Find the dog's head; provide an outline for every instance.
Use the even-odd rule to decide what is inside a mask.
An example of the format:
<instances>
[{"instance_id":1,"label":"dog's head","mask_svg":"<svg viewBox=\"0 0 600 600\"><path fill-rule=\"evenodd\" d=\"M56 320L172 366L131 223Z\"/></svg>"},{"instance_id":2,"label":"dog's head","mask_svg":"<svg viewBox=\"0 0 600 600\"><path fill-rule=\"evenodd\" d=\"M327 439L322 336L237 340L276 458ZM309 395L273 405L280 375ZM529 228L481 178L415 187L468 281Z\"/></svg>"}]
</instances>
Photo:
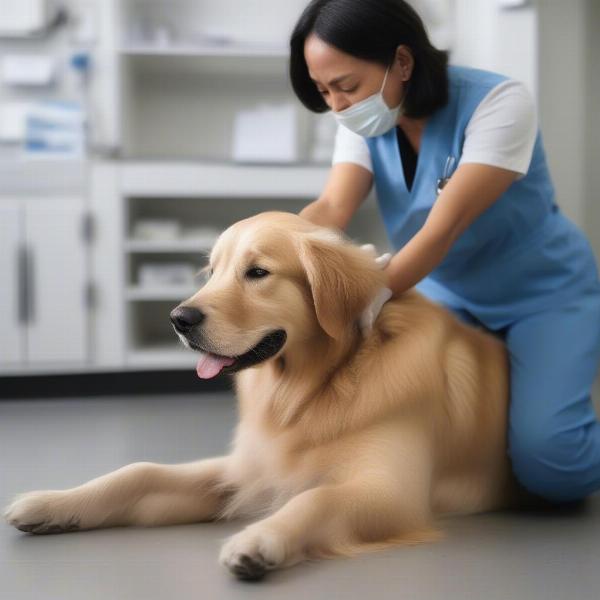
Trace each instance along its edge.
<instances>
[{"instance_id":1,"label":"dog's head","mask_svg":"<svg viewBox=\"0 0 600 600\"><path fill-rule=\"evenodd\" d=\"M340 232L317 226L292 213L266 212L236 223L221 234L211 251L206 283L197 293L183 302L171 312L171 321L183 344L202 353L197 370L199 377L210 378L221 372L235 372L273 358L287 351L310 351L306 343L318 336L326 336L333 343L356 333L356 320L385 281L385 276L368 253L353 244Z\"/></svg>"}]
</instances>

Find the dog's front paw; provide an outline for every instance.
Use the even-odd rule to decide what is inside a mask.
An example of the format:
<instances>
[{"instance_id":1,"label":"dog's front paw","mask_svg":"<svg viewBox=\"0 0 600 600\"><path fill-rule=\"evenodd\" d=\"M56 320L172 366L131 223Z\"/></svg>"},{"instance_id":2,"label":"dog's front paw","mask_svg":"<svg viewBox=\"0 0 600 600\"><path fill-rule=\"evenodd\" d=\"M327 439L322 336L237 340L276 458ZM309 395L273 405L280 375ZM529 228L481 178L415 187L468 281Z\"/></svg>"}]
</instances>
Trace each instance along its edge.
<instances>
[{"instance_id":1,"label":"dog's front paw","mask_svg":"<svg viewBox=\"0 0 600 600\"><path fill-rule=\"evenodd\" d=\"M3 514L6 521L11 525L24 532L38 534L61 533L80 529L80 522L71 514L65 513L65 492L58 490L49 490L47 491L34 491L18 495L9 506L7 506Z\"/></svg>"},{"instance_id":2,"label":"dog's front paw","mask_svg":"<svg viewBox=\"0 0 600 600\"><path fill-rule=\"evenodd\" d=\"M227 568L239 579L255 580L263 577L268 570L272 570L283 564L285 556L285 544L280 535L265 527L257 524L250 526L229 538L222 547L219 558L220 564Z\"/></svg>"}]
</instances>

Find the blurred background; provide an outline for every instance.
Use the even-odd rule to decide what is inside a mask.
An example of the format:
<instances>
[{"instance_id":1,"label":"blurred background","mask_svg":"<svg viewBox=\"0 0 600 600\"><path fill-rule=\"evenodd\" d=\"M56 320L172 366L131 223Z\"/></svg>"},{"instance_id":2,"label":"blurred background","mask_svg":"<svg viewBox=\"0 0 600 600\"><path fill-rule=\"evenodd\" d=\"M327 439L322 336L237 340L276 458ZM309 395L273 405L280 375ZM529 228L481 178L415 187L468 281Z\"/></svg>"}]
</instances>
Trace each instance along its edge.
<instances>
[{"instance_id":1,"label":"blurred background","mask_svg":"<svg viewBox=\"0 0 600 600\"><path fill-rule=\"evenodd\" d=\"M106 391L200 389L229 383L200 381L195 373L196 356L181 346L170 325L169 311L198 288L196 274L219 231L241 218L269 209L297 211L319 196L330 169L335 123L330 114L313 115L293 95L287 75L289 33L308 0L0 0L0 396L64 395ZM596 168L600 152L600 3L596 0L422 0L411 2L423 18L435 45L450 50L451 62L500 72L527 83L538 104L539 120L560 208L585 230L600 257L600 169ZM373 196L359 210L347 232L358 241L375 243L381 251L389 248Z\"/></svg>"}]
</instances>

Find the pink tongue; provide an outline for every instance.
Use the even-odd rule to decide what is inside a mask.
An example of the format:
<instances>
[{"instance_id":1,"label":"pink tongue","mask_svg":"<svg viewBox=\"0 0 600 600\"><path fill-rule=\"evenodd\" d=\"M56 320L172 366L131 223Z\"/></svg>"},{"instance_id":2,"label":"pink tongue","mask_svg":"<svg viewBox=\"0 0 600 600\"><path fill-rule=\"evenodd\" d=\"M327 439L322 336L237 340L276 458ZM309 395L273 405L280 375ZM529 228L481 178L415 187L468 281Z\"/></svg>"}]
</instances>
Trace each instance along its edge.
<instances>
[{"instance_id":1,"label":"pink tongue","mask_svg":"<svg viewBox=\"0 0 600 600\"><path fill-rule=\"evenodd\" d=\"M197 364L197 374L199 378L208 379L214 377L219 374L223 367L229 366L235 362L235 358L220 356L208 353L202 353Z\"/></svg>"}]
</instances>

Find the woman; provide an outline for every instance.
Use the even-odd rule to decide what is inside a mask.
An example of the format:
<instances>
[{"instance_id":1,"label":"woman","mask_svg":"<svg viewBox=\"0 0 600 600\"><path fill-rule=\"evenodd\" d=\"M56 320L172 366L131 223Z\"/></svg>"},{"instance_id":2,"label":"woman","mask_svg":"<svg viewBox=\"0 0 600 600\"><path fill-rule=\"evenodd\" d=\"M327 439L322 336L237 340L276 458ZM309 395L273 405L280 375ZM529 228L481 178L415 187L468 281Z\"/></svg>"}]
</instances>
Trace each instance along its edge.
<instances>
[{"instance_id":1,"label":"woman","mask_svg":"<svg viewBox=\"0 0 600 600\"><path fill-rule=\"evenodd\" d=\"M577 500L600 488L600 427L589 395L600 360L600 283L593 253L583 233L557 207L531 96L523 85L500 74L447 64L447 53L431 46L419 15L403 0L312 0L301 16L291 37L290 76L299 100L312 112L332 111L339 124L331 173L322 195L299 214L315 223L344 229L372 186L376 186L378 204L395 253L385 270L393 297L414 286L425 295L451 309L466 322L483 326L504 339L510 354L511 376L508 446L515 474L525 488L554 503Z\"/></svg>"}]
</instances>

